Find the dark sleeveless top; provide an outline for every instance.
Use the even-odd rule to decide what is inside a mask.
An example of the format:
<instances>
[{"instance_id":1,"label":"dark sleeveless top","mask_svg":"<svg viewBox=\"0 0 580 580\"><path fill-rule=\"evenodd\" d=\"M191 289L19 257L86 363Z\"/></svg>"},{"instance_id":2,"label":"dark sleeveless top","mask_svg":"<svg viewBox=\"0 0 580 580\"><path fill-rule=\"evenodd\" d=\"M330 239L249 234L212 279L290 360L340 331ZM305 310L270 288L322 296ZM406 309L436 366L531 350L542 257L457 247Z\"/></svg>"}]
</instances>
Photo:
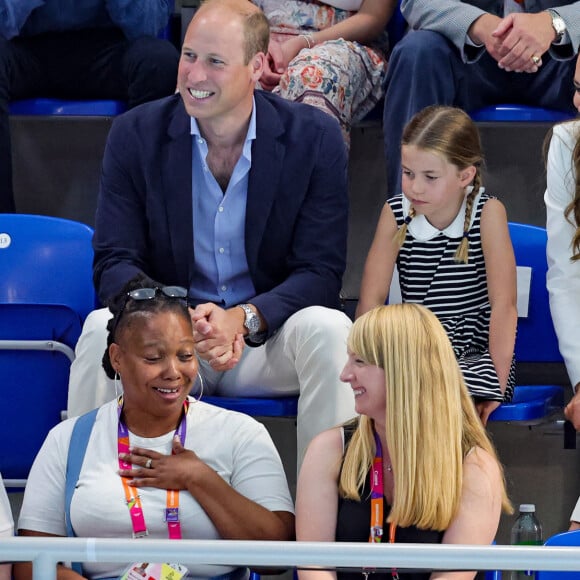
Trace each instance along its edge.
<instances>
[{"instance_id":1,"label":"dark sleeveless top","mask_svg":"<svg viewBox=\"0 0 580 580\"><path fill-rule=\"evenodd\" d=\"M337 523L335 536L336 542L368 542L370 523L370 508L371 504L370 497L371 491L369 474L366 479L360 502L339 497L338 506ZM420 529L414 526L405 528L397 527L395 534L395 543L430 543L437 544L442 542L444 532ZM421 571L405 573L399 571L399 577L403 580L428 580L430 571ZM345 449L347 448L359 420L355 420L344 426ZM362 573L358 572L337 572L337 580L362 580ZM386 521L392 507L384 500L384 514L385 518L383 542L388 542L389 525ZM369 580L391 580L391 572L369 574Z\"/></svg>"}]
</instances>

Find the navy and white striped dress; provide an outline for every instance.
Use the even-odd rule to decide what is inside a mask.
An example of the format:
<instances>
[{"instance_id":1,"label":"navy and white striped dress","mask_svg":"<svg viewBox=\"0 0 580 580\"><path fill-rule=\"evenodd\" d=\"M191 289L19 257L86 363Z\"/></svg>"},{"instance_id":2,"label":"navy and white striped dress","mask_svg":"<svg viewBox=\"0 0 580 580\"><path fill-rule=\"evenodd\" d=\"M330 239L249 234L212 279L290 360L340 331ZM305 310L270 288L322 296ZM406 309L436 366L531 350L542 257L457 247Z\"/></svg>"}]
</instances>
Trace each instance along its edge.
<instances>
[{"instance_id":1,"label":"navy and white striped dress","mask_svg":"<svg viewBox=\"0 0 580 580\"><path fill-rule=\"evenodd\" d=\"M408 225L406 237L397 259L402 302L420 303L432 310L441 322L450 339L470 394L477 399L508 401L512 398L515 379L515 364L513 359L505 397L501 392L500 386L489 350L489 326L491 309L488 297L486 272L480 233L480 219L483 206L491 197L479 192L474 201L469 232L469 259L467 264L454 262L454 256L462 238L465 213L465 202L452 224L443 230L437 230L421 215L416 215ZM402 224L410 208L408 201L402 194L388 200L399 228Z\"/></svg>"}]
</instances>

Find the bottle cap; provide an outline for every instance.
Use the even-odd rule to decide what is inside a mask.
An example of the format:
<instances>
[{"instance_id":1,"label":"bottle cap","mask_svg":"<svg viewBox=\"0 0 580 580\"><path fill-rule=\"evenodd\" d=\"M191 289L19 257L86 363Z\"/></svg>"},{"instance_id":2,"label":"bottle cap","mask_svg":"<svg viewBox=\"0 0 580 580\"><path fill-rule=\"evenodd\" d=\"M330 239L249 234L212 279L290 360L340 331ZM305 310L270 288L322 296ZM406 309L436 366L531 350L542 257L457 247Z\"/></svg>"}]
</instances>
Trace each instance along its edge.
<instances>
[{"instance_id":1,"label":"bottle cap","mask_svg":"<svg viewBox=\"0 0 580 580\"><path fill-rule=\"evenodd\" d=\"M529 513L535 512L535 504L520 504L519 509L520 512Z\"/></svg>"}]
</instances>

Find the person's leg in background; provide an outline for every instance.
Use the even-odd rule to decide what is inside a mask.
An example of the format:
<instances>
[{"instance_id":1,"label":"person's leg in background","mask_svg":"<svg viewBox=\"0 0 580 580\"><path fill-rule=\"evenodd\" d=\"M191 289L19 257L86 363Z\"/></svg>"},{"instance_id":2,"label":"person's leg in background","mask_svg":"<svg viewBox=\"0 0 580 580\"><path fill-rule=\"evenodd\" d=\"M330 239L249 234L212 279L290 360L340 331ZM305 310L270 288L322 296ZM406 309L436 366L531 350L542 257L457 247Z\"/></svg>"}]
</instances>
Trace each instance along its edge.
<instances>
[{"instance_id":1,"label":"person's leg in background","mask_svg":"<svg viewBox=\"0 0 580 580\"><path fill-rule=\"evenodd\" d=\"M169 41L151 37L142 37L129 42L123 58L123 74L126 80L127 94L128 103L130 107L159 98L173 94L176 90L177 71L179 58L179 52Z\"/></svg>"},{"instance_id":2,"label":"person's leg in background","mask_svg":"<svg viewBox=\"0 0 580 580\"><path fill-rule=\"evenodd\" d=\"M15 211L15 202L13 193L12 172L12 158L9 116L9 105L10 101L33 96L46 85L46 76L36 56L36 52L26 40L20 39L6 40L0 37L0 213L11 213Z\"/></svg>"},{"instance_id":3,"label":"person's leg in background","mask_svg":"<svg viewBox=\"0 0 580 580\"><path fill-rule=\"evenodd\" d=\"M102 366L102 358L107 346L107 322L113 316L108 308L101 308L90 313L84 323L81 335L75 348L75 360L71 363L68 389L67 416L72 417L81 415L113 399L117 395L114 381L107 377Z\"/></svg>"},{"instance_id":4,"label":"person's leg in background","mask_svg":"<svg viewBox=\"0 0 580 580\"><path fill-rule=\"evenodd\" d=\"M378 51L354 42L348 42L340 39L321 43L308 50L303 50L291 61L274 92L289 100L310 104L335 117L339 122L346 145L350 143L350 131L352 123L361 119L375 106L382 96L387 66L385 57Z\"/></svg>"},{"instance_id":5,"label":"person's leg in background","mask_svg":"<svg viewBox=\"0 0 580 580\"><path fill-rule=\"evenodd\" d=\"M141 37L134 40L127 40L120 29L89 29L53 34L55 46L52 50L59 55L51 69L55 90L61 98L92 99L115 99L127 101L130 107L152 100L173 94L176 87L177 68L179 57L178 51L169 41L153 37ZM67 67L58 67L58 61L66 58ZM74 50L71 56L66 55Z\"/></svg>"}]
</instances>

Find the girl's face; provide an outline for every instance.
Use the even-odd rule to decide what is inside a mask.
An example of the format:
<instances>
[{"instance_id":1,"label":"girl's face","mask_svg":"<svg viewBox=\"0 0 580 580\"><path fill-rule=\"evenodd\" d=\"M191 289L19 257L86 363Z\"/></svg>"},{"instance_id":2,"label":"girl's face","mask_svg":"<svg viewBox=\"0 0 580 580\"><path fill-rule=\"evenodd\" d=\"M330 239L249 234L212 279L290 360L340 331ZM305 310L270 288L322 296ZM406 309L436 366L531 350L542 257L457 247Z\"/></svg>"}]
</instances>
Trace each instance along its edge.
<instances>
[{"instance_id":1,"label":"girl's face","mask_svg":"<svg viewBox=\"0 0 580 580\"><path fill-rule=\"evenodd\" d=\"M384 421L386 406L386 390L385 373L383 369L377 366L370 364L354 353L349 350L347 362L340 376L340 380L346 383L349 383L353 391L355 399L355 407L356 413L366 415L381 422Z\"/></svg>"},{"instance_id":2,"label":"girl's face","mask_svg":"<svg viewBox=\"0 0 580 580\"><path fill-rule=\"evenodd\" d=\"M465 196L465 188L473 181L476 171L474 165L462 170L447 161L441 156L437 154L413 145L402 145L402 186L403 192L414 208L417 214L423 214L434 227L442 229L450 225L458 213Z\"/></svg>"}]
</instances>

